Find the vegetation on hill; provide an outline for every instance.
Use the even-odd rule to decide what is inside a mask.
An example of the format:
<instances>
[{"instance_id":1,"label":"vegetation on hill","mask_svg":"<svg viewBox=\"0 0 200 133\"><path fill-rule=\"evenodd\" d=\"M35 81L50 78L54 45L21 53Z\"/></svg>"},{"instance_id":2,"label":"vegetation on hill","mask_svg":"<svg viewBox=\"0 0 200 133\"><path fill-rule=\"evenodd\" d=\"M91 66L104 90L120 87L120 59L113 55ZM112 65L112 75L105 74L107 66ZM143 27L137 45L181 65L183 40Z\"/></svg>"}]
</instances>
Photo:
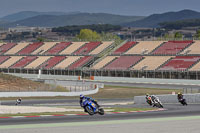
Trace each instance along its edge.
<instances>
[{"instance_id":1,"label":"vegetation on hill","mask_svg":"<svg viewBox=\"0 0 200 133\"><path fill-rule=\"evenodd\" d=\"M159 23L167 22L171 22L180 20L191 19L196 19L200 18L200 13L195 11L189 10L181 10L183 11L175 12L169 12L161 14L154 14L147 17L143 19L136 21L124 24L124 26L137 27L159 27Z\"/></svg>"},{"instance_id":2,"label":"vegetation on hill","mask_svg":"<svg viewBox=\"0 0 200 133\"><path fill-rule=\"evenodd\" d=\"M67 26L54 28L53 27L52 32L58 32L68 35L73 35L80 34L78 33L82 30L80 29L90 29L99 33L106 32L114 31L118 31L121 30L122 27L118 25L104 24L94 24L90 25L77 25Z\"/></svg>"},{"instance_id":3,"label":"vegetation on hill","mask_svg":"<svg viewBox=\"0 0 200 133\"><path fill-rule=\"evenodd\" d=\"M145 17L137 16L125 16L117 15L102 13L76 13L78 14L60 15L40 15L13 22L1 25L0 26L1 27L15 27L19 25L21 26L40 27L54 27L72 25L82 25L101 24L110 24L119 25L125 23L132 22L143 18Z\"/></svg>"},{"instance_id":4,"label":"vegetation on hill","mask_svg":"<svg viewBox=\"0 0 200 133\"><path fill-rule=\"evenodd\" d=\"M200 19L189 19L185 20L181 20L173 22L164 22L159 24L160 26L161 27L167 29L181 29L185 27L200 27Z\"/></svg>"}]
</instances>

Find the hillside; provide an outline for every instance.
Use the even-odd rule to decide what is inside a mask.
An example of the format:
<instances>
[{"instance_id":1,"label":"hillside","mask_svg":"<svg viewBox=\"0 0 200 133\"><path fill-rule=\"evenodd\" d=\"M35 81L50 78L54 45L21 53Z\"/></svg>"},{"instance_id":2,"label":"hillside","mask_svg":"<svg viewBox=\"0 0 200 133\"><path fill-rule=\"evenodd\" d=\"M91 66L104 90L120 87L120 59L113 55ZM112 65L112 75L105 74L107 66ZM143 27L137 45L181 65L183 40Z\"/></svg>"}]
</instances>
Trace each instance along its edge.
<instances>
[{"instance_id":1,"label":"hillside","mask_svg":"<svg viewBox=\"0 0 200 133\"><path fill-rule=\"evenodd\" d=\"M154 14L147 17L141 20L139 20L137 21L124 24L123 24L124 26L137 27L159 27L159 23L166 22L171 22L180 20L189 19L196 19L200 18L200 13L195 11L189 10L181 10L183 11L175 12L169 12L161 14Z\"/></svg>"},{"instance_id":2,"label":"hillside","mask_svg":"<svg viewBox=\"0 0 200 133\"><path fill-rule=\"evenodd\" d=\"M1 93L3 91L49 91L47 90L52 91L62 91L63 88L59 87L53 86L46 84L38 82L36 82L26 79L10 75L6 74L0 73L0 89Z\"/></svg>"},{"instance_id":3,"label":"hillside","mask_svg":"<svg viewBox=\"0 0 200 133\"><path fill-rule=\"evenodd\" d=\"M23 26L45 27L54 27L72 25L81 25L100 24L105 24L122 25L120 24L131 22L144 18L145 17L137 16L125 16L117 15L102 13L76 13L78 14L58 15L41 15L28 18L14 22L9 23L1 25L0 26L3 27L14 27L18 25Z\"/></svg>"},{"instance_id":4,"label":"hillside","mask_svg":"<svg viewBox=\"0 0 200 133\"><path fill-rule=\"evenodd\" d=\"M160 26L161 27L167 29L178 29L176 30L181 29L187 27L200 27L200 19L189 19L185 20L181 20L172 22L164 22L159 24Z\"/></svg>"},{"instance_id":5,"label":"hillside","mask_svg":"<svg viewBox=\"0 0 200 133\"><path fill-rule=\"evenodd\" d=\"M23 11L21 12L20 12L8 15L1 18L0 19L0 20L9 21L7 22L12 22L21 20L33 17L40 15L53 15L57 16L62 15L75 14L80 12L71 12L67 13L61 12L44 12L28 11Z\"/></svg>"}]
</instances>

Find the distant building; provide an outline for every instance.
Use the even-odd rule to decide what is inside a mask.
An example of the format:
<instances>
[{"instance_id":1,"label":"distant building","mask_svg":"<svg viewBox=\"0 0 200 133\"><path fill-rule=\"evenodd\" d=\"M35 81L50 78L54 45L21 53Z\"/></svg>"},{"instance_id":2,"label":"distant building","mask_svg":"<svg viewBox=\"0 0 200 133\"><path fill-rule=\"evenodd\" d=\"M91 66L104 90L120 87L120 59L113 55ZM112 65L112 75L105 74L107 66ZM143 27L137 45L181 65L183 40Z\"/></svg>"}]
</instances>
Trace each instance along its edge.
<instances>
[{"instance_id":1,"label":"distant building","mask_svg":"<svg viewBox=\"0 0 200 133\"><path fill-rule=\"evenodd\" d=\"M18 27L10 28L9 27L9 32L33 32L42 31L40 30L44 31L48 30L48 28L42 27L34 27L20 26L16 26Z\"/></svg>"}]
</instances>

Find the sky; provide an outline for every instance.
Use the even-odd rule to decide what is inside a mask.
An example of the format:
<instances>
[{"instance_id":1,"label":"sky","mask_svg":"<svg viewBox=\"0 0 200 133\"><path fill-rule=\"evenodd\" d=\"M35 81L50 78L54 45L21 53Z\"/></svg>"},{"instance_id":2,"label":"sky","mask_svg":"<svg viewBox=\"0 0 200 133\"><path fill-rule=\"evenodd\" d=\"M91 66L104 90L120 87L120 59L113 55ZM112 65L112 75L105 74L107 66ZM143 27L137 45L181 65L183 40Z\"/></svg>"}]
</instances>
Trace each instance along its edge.
<instances>
[{"instance_id":1,"label":"sky","mask_svg":"<svg viewBox=\"0 0 200 133\"><path fill-rule=\"evenodd\" d=\"M76 11L94 13L109 13L122 15L135 16L146 16L157 13L162 13L172 11L179 11L185 9L189 9L193 10L198 11L200 12L200 0L0 0L0 17L10 14L22 11L39 11L46 12L51 11L68 12L72 12Z\"/></svg>"}]
</instances>

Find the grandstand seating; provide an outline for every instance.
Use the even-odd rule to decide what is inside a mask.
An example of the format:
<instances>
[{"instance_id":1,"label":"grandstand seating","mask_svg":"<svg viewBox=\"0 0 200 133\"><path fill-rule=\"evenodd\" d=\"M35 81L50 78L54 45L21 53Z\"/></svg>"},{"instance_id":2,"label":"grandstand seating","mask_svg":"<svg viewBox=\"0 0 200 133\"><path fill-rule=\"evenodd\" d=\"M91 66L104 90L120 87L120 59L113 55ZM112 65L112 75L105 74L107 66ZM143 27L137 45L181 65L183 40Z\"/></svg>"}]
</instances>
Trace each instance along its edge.
<instances>
[{"instance_id":1,"label":"grandstand seating","mask_svg":"<svg viewBox=\"0 0 200 133\"><path fill-rule=\"evenodd\" d=\"M61 42L57 44L53 47L49 49L49 50L44 53L47 55L58 54L59 53L70 45L71 45L71 42Z\"/></svg>"},{"instance_id":2,"label":"grandstand seating","mask_svg":"<svg viewBox=\"0 0 200 133\"><path fill-rule=\"evenodd\" d=\"M156 48L164 42L161 41L139 41L141 42L137 42L139 43L132 48L128 50L125 54L148 54L154 50Z\"/></svg>"},{"instance_id":3,"label":"grandstand seating","mask_svg":"<svg viewBox=\"0 0 200 133\"><path fill-rule=\"evenodd\" d=\"M61 50L60 55L69 55L76 51L78 49L86 43L87 42L73 42L71 45L62 51Z\"/></svg>"},{"instance_id":4,"label":"grandstand seating","mask_svg":"<svg viewBox=\"0 0 200 133\"><path fill-rule=\"evenodd\" d=\"M113 70L126 70L128 69L140 61L143 57L141 56L120 56L120 57L116 59L112 62L104 67L104 69Z\"/></svg>"},{"instance_id":5,"label":"grandstand seating","mask_svg":"<svg viewBox=\"0 0 200 133\"><path fill-rule=\"evenodd\" d=\"M33 69L38 68L41 64L45 62L51 58L51 56L38 56L38 58L23 68L29 69Z\"/></svg>"},{"instance_id":6,"label":"grandstand seating","mask_svg":"<svg viewBox=\"0 0 200 133\"><path fill-rule=\"evenodd\" d=\"M200 54L200 41L194 41L194 43L183 51L183 52L180 53L182 54Z\"/></svg>"},{"instance_id":7,"label":"grandstand seating","mask_svg":"<svg viewBox=\"0 0 200 133\"><path fill-rule=\"evenodd\" d=\"M16 43L6 43L8 44L4 44L0 46L0 54L4 54L5 53L16 45Z\"/></svg>"},{"instance_id":8,"label":"grandstand seating","mask_svg":"<svg viewBox=\"0 0 200 133\"><path fill-rule=\"evenodd\" d=\"M194 41L169 41L165 43L153 51L152 54L157 55L173 55L177 54L183 50L185 50L183 49L187 47Z\"/></svg>"},{"instance_id":9,"label":"grandstand seating","mask_svg":"<svg viewBox=\"0 0 200 133\"><path fill-rule=\"evenodd\" d=\"M81 68L83 66L91 60L94 58L91 56L85 56L81 58L69 66L68 69L72 70L75 69Z\"/></svg>"},{"instance_id":10,"label":"grandstand seating","mask_svg":"<svg viewBox=\"0 0 200 133\"><path fill-rule=\"evenodd\" d=\"M112 54L117 55L123 54L125 52L131 48L137 43L135 42L128 42L124 44L113 52Z\"/></svg>"},{"instance_id":11,"label":"grandstand seating","mask_svg":"<svg viewBox=\"0 0 200 133\"><path fill-rule=\"evenodd\" d=\"M30 54L35 50L43 45L43 43L41 42L35 42L37 43L32 43L27 46L18 52L17 54L22 55L26 55Z\"/></svg>"},{"instance_id":12,"label":"grandstand seating","mask_svg":"<svg viewBox=\"0 0 200 133\"><path fill-rule=\"evenodd\" d=\"M17 62L22 58L24 57L21 56L9 56L11 57L0 65L0 68L9 68L9 67Z\"/></svg>"},{"instance_id":13,"label":"grandstand seating","mask_svg":"<svg viewBox=\"0 0 200 133\"><path fill-rule=\"evenodd\" d=\"M72 54L76 55L86 55L90 53L88 52L90 52L101 44L101 42L91 42L87 43L84 45L79 49Z\"/></svg>"},{"instance_id":14,"label":"grandstand seating","mask_svg":"<svg viewBox=\"0 0 200 133\"><path fill-rule=\"evenodd\" d=\"M92 55L96 55L100 53L108 47L114 42L111 41L109 42L102 42L102 44L93 50L88 54Z\"/></svg>"},{"instance_id":15,"label":"grandstand seating","mask_svg":"<svg viewBox=\"0 0 200 133\"><path fill-rule=\"evenodd\" d=\"M157 70L181 70L183 71L189 68L190 67L199 60L200 60L200 57L196 56L175 56L177 57L173 58L170 60L160 68Z\"/></svg>"},{"instance_id":16,"label":"grandstand seating","mask_svg":"<svg viewBox=\"0 0 200 133\"><path fill-rule=\"evenodd\" d=\"M18 43L18 44L9 50L4 54L9 55L14 55L15 54L24 48L28 45L30 44L28 43Z\"/></svg>"},{"instance_id":17,"label":"grandstand seating","mask_svg":"<svg viewBox=\"0 0 200 133\"><path fill-rule=\"evenodd\" d=\"M188 70L190 71L200 71L200 62L199 62L193 66Z\"/></svg>"},{"instance_id":18,"label":"grandstand seating","mask_svg":"<svg viewBox=\"0 0 200 133\"><path fill-rule=\"evenodd\" d=\"M0 64L1 64L10 58L9 56L0 56Z\"/></svg>"},{"instance_id":19,"label":"grandstand seating","mask_svg":"<svg viewBox=\"0 0 200 133\"><path fill-rule=\"evenodd\" d=\"M119 56L108 56L106 57L92 67L91 69L101 69L102 68L107 64L113 60L117 57Z\"/></svg>"},{"instance_id":20,"label":"grandstand seating","mask_svg":"<svg viewBox=\"0 0 200 133\"><path fill-rule=\"evenodd\" d=\"M52 57L41 65L40 64L39 68L48 69L49 69L53 67L66 58L65 56L56 56Z\"/></svg>"},{"instance_id":21,"label":"grandstand seating","mask_svg":"<svg viewBox=\"0 0 200 133\"><path fill-rule=\"evenodd\" d=\"M45 42L42 46L38 48L34 51L31 53L34 55L39 54L43 54L51 48L53 47L58 43L60 42Z\"/></svg>"},{"instance_id":22,"label":"grandstand seating","mask_svg":"<svg viewBox=\"0 0 200 133\"><path fill-rule=\"evenodd\" d=\"M34 60L38 58L37 56L28 56L24 57L16 63L9 68L24 68L24 66L25 66Z\"/></svg>"},{"instance_id":23,"label":"grandstand seating","mask_svg":"<svg viewBox=\"0 0 200 133\"><path fill-rule=\"evenodd\" d=\"M145 56L145 58L133 67L131 68L134 70L156 70L156 69L167 61L171 58L173 57L171 56Z\"/></svg>"},{"instance_id":24,"label":"grandstand seating","mask_svg":"<svg viewBox=\"0 0 200 133\"><path fill-rule=\"evenodd\" d=\"M67 56L66 59L59 63L53 68L56 69L64 69L68 67L70 65L82 57L80 56Z\"/></svg>"}]
</instances>

